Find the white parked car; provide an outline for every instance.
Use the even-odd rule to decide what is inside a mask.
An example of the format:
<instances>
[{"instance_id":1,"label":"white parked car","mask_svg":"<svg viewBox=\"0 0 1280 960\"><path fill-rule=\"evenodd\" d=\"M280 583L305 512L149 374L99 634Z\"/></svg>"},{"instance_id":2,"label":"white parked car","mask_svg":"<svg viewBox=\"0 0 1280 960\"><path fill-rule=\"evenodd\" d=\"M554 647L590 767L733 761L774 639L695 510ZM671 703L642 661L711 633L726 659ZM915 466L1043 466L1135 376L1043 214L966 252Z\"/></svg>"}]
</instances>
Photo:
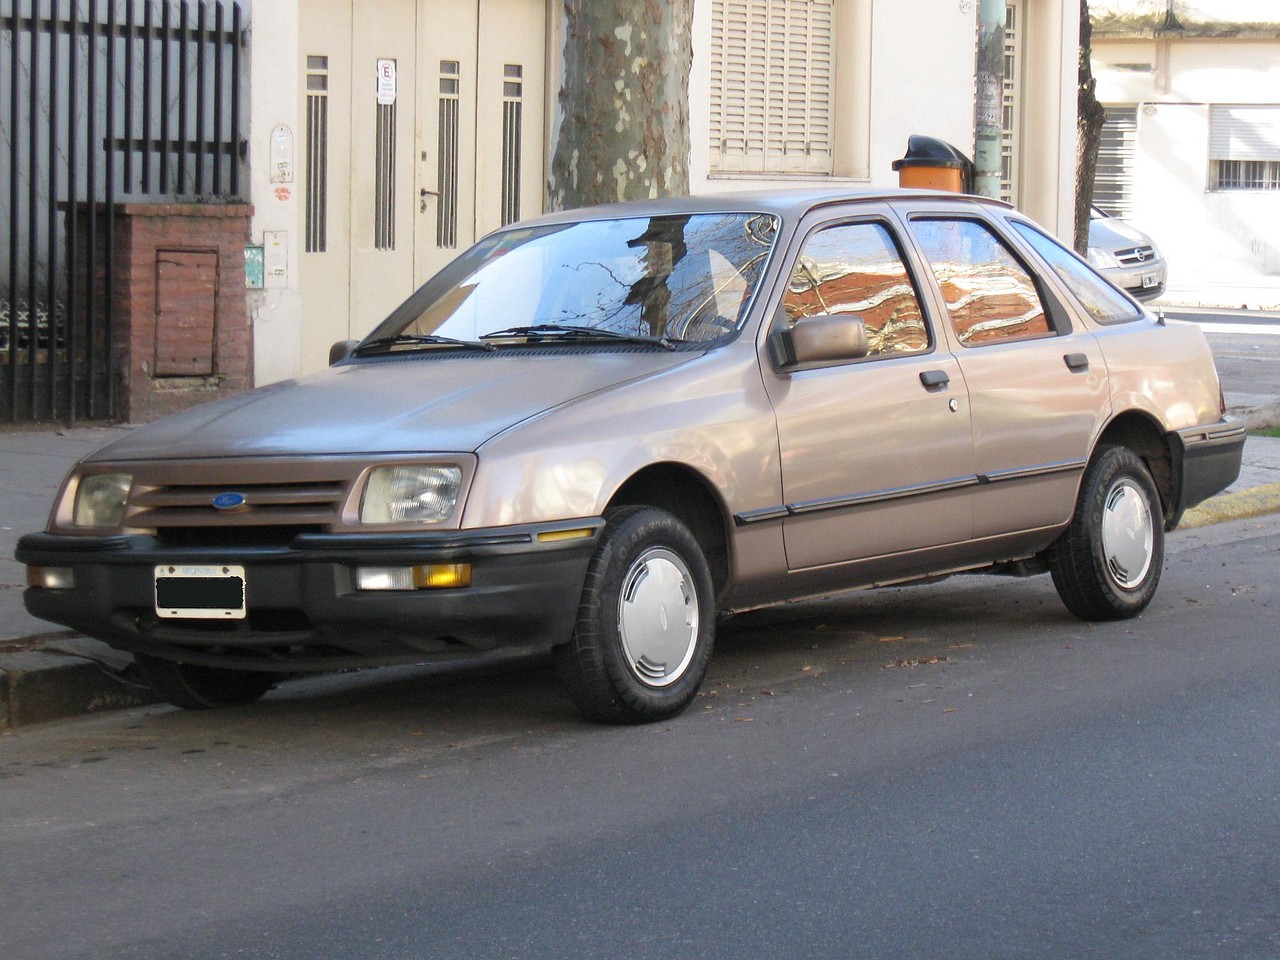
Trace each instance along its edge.
<instances>
[{"instance_id":1,"label":"white parked car","mask_svg":"<svg viewBox=\"0 0 1280 960\"><path fill-rule=\"evenodd\" d=\"M1113 283L1137 299L1145 301L1156 298L1163 294L1167 279L1167 263L1151 238L1128 222L1114 217L1094 205L1091 210L1087 255L1089 262Z\"/></svg>"}]
</instances>

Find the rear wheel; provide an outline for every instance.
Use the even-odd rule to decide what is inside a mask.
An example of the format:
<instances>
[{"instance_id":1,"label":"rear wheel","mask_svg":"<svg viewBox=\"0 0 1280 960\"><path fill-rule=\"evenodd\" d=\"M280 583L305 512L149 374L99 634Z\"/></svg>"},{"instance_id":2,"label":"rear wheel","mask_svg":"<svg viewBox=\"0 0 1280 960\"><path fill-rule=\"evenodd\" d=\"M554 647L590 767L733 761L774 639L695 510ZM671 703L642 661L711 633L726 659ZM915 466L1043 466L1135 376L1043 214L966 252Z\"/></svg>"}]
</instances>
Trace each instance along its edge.
<instances>
[{"instance_id":1,"label":"rear wheel","mask_svg":"<svg viewBox=\"0 0 1280 960\"><path fill-rule=\"evenodd\" d=\"M1144 461L1126 447L1115 446L1100 447L1087 470L1070 527L1050 549L1048 558L1055 586L1068 609L1083 620L1114 620L1135 617L1148 605L1158 586L1164 555L1164 520L1158 492Z\"/></svg>"},{"instance_id":2,"label":"rear wheel","mask_svg":"<svg viewBox=\"0 0 1280 960\"><path fill-rule=\"evenodd\" d=\"M588 571L573 638L554 651L558 669L573 700L588 718L613 723L640 723L666 719L683 711L694 698L706 672L714 640L713 588L708 566L697 541L683 524L668 512L648 507L625 507L611 513Z\"/></svg>"},{"instance_id":3,"label":"rear wheel","mask_svg":"<svg viewBox=\"0 0 1280 960\"><path fill-rule=\"evenodd\" d=\"M175 706L187 709L210 709L252 702L258 699L275 686L278 678L274 673L214 668L178 663L141 654L135 654L135 661L143 678L159 698Z\"/></svg>"}]
</instances>

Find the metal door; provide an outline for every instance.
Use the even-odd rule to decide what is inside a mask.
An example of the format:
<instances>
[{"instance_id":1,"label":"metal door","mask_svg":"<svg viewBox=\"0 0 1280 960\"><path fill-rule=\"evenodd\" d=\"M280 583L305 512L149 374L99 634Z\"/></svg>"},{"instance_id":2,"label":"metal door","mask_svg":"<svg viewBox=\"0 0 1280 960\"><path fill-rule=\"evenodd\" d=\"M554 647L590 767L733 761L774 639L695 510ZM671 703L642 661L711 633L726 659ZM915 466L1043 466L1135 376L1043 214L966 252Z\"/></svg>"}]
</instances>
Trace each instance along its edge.
<instances>
[{"instance_id":1,"label":"metal door","mask_svg":"<svg viewBox=\"0 0 1280 960\"><path fill-rule=\"evenodd\" d=\"M417 280L425 280L478 238L505 223L542 213L545 141L544 98L546 46L545 6L542 0L474 0L436 7L429 16L420 17L420 107Z\"/></svg>"},{"instance_id":2,"label":"metal door","mask_svg":"<svg viewBox=\"0 0 1280 960\"><path fill-rule=\"evenodd\" d=\"M302 287L306 308L302 364L305 370L322 366L333 341L364 335L415 288L484 233L510 221L542 212L545 139L544 102L546 37L543 0L349 0L345 5L307 11L301 27L305 73L306 161L306 221Z\"/></svg>"}]
</instances>

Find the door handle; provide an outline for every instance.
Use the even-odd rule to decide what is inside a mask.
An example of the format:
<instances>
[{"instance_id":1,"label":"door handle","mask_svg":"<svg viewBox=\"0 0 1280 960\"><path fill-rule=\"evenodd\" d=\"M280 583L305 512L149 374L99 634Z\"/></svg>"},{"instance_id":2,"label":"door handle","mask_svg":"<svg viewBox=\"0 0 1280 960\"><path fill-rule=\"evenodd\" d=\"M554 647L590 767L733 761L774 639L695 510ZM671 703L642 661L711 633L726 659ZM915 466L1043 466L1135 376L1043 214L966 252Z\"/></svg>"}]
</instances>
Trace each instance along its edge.
<instances>
[{"instance_id":1,"label":"door handle","mask_svg":"<svg viewBox=\"0 0 1280 960\"><path fill-rule=\"evenodd\" d=\"M439 192L430 190L424 187L420 189L420 212L425 213L427 209L427 197L434 197L439 198Z\"/></svg>"},{"instance_id":2,"label":"door handle","mask_svg":"<svg viewBox=\"0 0 1280 960\"><path fill-rule=\"evenodd\" d=\"M927 389L936 389L944 386L948 384L950 379L948 374L942 370L930 370L928 371L923 371L918 375L922 383Z\"/></svg>"},{"instance_id":3,"label":"door handle","mask_svg":"<svg viewBox=\"0 0 1280 960\"><path fill-rule=\"evenodd\" d=\"M1076 371L1087 371L1089 367L1089 361L1088 356L1084 353L1069 353L1064 356L1064 361L1069 370Z\"/></svg>"}]
</instances>

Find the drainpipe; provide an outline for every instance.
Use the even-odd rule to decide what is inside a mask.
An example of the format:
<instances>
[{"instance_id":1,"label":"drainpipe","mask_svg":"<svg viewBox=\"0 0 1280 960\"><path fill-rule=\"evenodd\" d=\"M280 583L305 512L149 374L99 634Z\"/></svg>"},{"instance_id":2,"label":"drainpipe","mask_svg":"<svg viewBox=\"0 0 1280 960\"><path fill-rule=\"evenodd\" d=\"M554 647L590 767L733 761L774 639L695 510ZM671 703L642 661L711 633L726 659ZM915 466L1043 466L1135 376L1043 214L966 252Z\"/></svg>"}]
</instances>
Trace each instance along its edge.
<instances>
[{"instance_id":1,"label":"drainpipe","mask_svg":"<svg viewBox=\"0 0 1280 960\"><path fill-rule=\"evenodd\" d=\"M980 196L998 198L1000 194L1002 171L1002 125L1006 0L980 0L978 11L978 45L976 72L974 192Z\"/></svg>"}]
</instances>

